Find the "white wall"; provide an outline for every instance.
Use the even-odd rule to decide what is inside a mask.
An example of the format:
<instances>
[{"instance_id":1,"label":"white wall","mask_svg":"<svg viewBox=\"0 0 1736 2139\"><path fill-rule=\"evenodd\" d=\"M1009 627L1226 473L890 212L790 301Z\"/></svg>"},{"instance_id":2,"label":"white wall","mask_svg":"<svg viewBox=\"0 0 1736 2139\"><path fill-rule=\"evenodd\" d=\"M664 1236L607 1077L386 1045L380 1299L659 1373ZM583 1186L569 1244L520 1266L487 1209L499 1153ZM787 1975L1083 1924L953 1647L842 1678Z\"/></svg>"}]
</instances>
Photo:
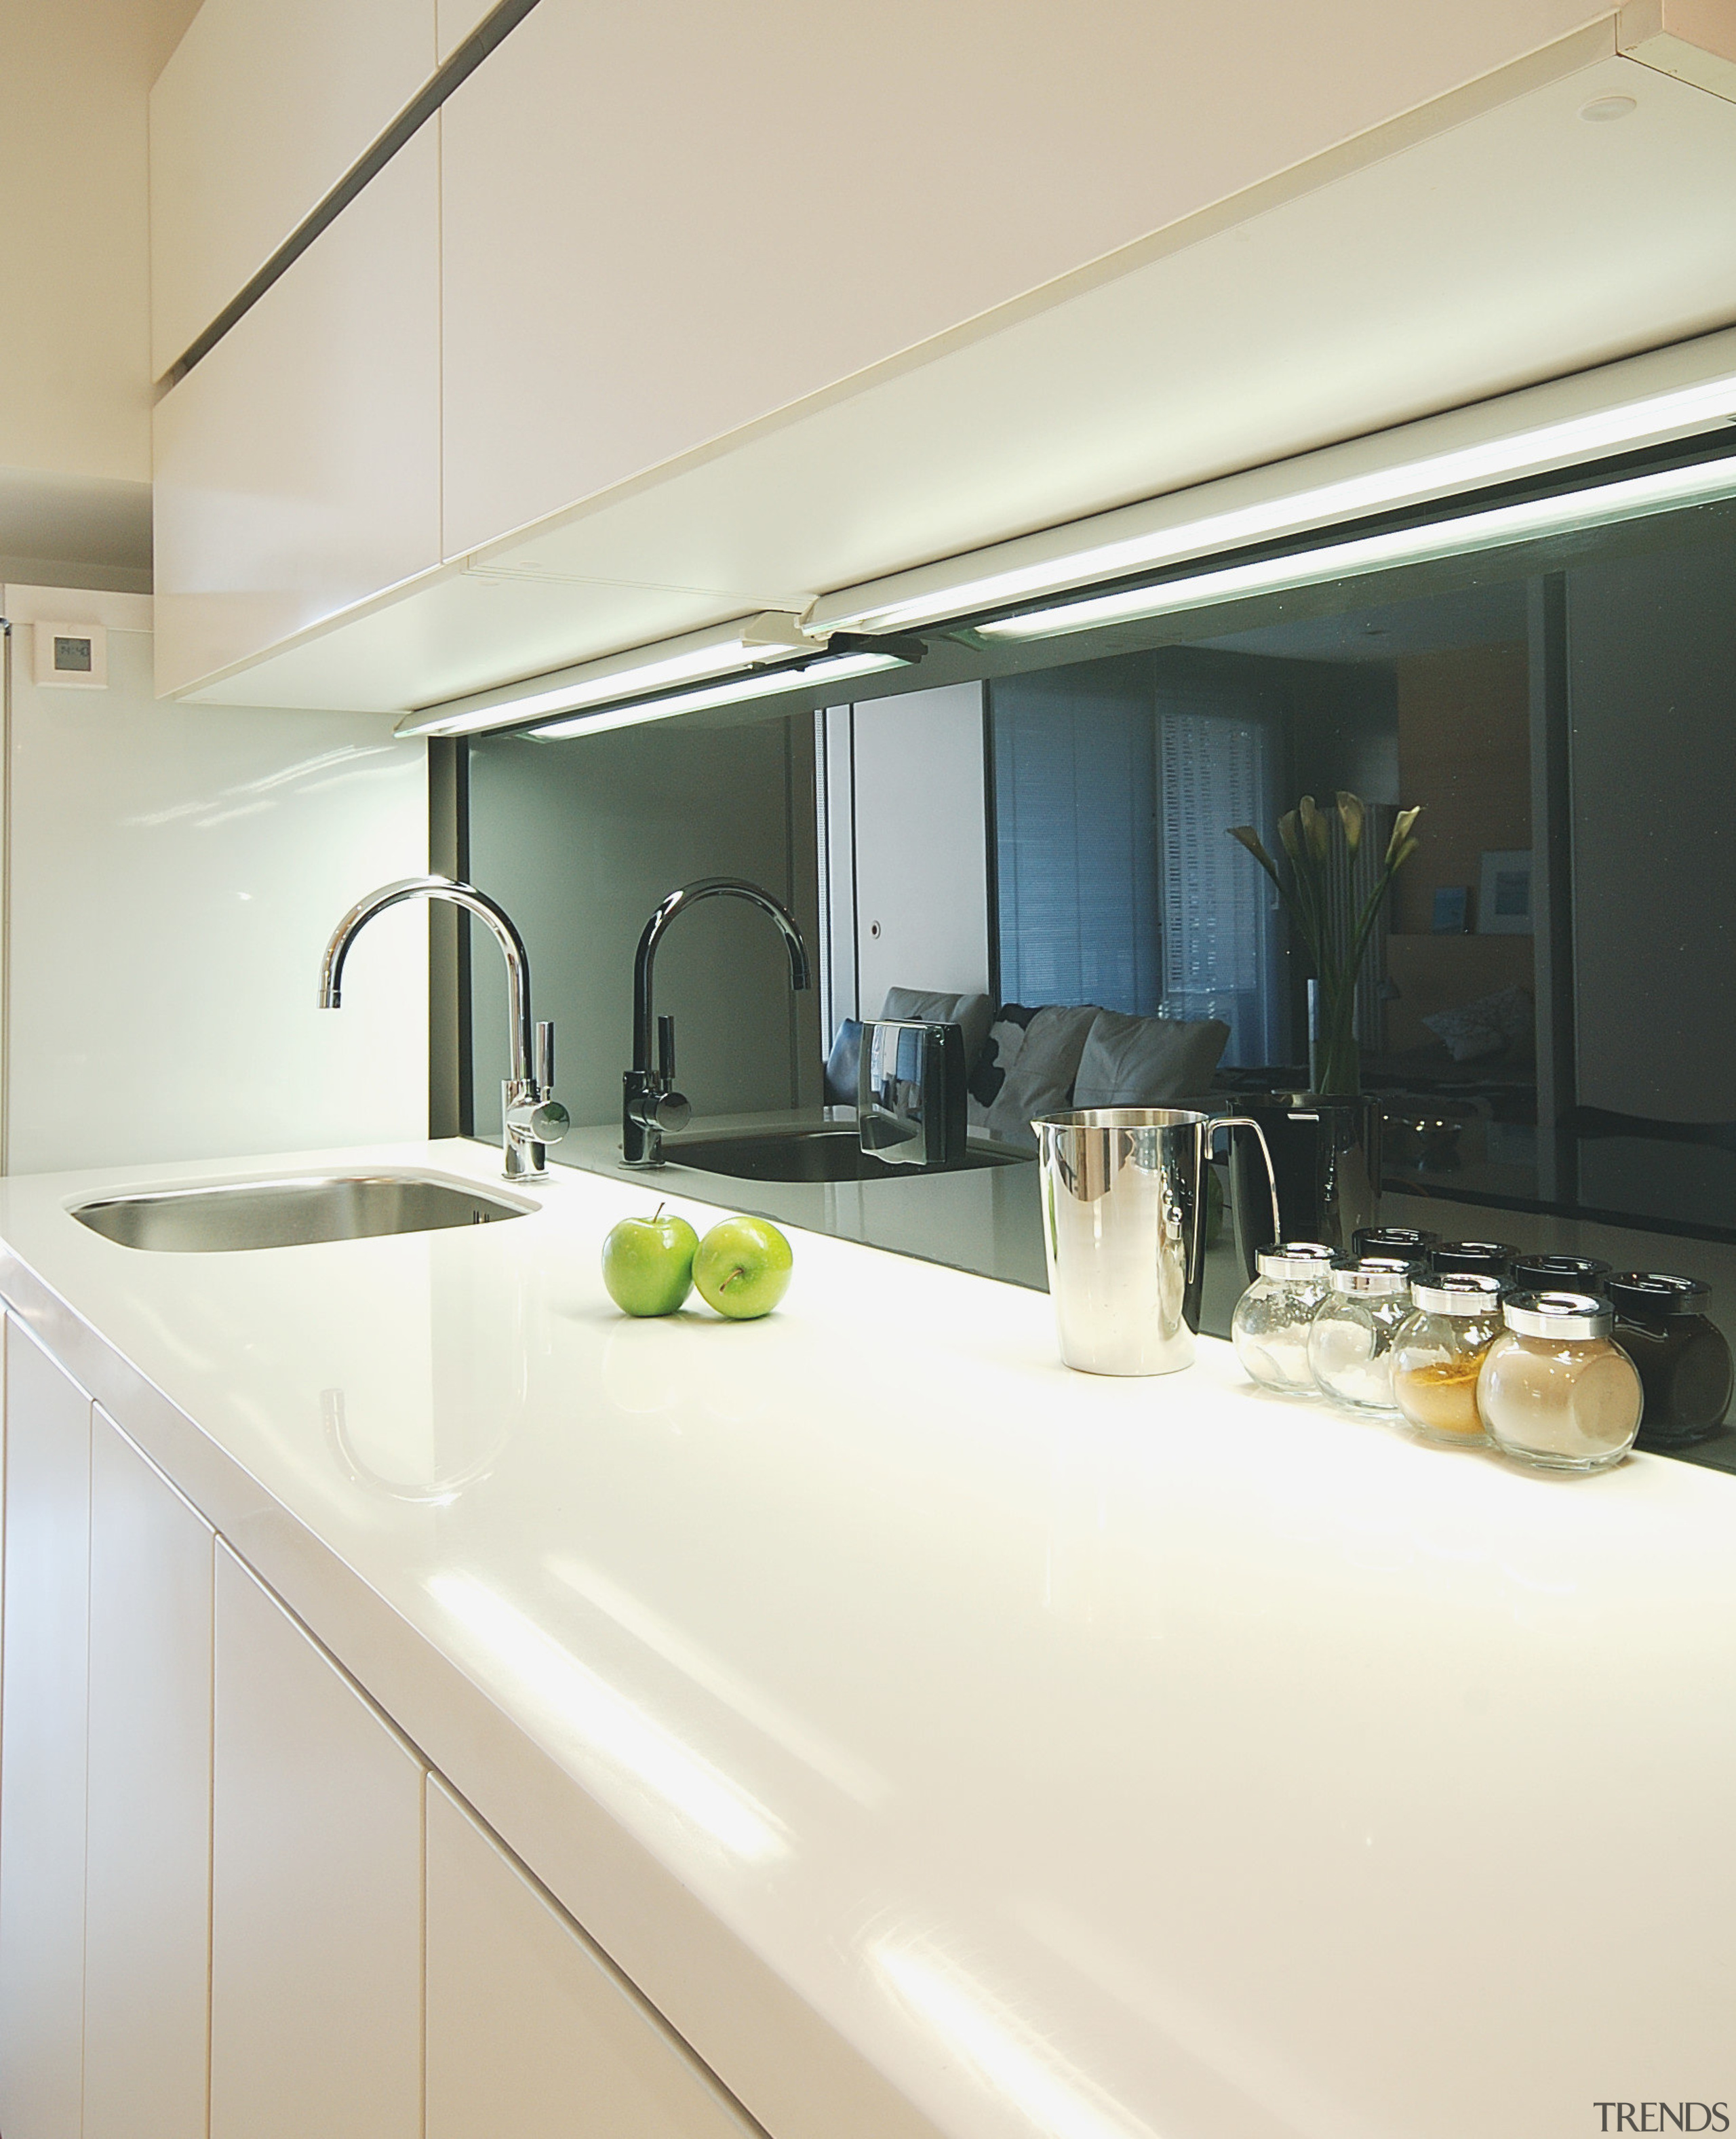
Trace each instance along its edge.
<instances>
[{"instance_id":1,"label":"white wall","mask_svg":"<svg viewBox=\"0 0 1736 2139\"><path fill-rule=\"evenodd\" d=\"M14 624L7 769L7 1167L14 1172L286 1151L427 1134L428 927L423 908L397 908L371 925L349 962L341 1013L316 1008L320 958L332 924L359 895L383 881L427 869L426 752L394 741L380 717L183 707L154 701L148 600L12 586L3 591L8 616L110 620L108 691L37 687L32 680L32 628Z\"/></svg>"}]
</instances>

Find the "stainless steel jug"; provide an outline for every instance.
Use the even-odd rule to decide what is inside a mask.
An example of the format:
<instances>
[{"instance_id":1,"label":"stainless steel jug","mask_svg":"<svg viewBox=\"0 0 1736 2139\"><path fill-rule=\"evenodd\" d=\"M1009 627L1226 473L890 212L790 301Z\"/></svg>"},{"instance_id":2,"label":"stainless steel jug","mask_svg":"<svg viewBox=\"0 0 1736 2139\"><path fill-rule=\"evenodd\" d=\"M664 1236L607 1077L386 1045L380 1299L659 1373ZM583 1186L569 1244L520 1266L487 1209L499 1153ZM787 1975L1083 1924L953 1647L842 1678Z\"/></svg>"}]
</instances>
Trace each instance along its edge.
<instances>
[{"instance_id":1,"label":"stainless steel jug","mask_svg":"<svg viewBox=\"0 0 1736 2139\"><path fill-rule=\"evenodd\" d=\"M1046 1257L1063 1359L1070 1368L1104 1375L1149 1376L1181 1370L1194 1360L1203 1282L1206 1211L1205 1176L1211 1138L1219 1128L1249 1129L1259 1138L1269 1185L1275 1229L1278 1189L1260 1124L1244 1116L1212 1116L1182 1109L1109 1108L1058 1113L1032 1122L1039 1139Z\"/></svg>"}]
</instances>

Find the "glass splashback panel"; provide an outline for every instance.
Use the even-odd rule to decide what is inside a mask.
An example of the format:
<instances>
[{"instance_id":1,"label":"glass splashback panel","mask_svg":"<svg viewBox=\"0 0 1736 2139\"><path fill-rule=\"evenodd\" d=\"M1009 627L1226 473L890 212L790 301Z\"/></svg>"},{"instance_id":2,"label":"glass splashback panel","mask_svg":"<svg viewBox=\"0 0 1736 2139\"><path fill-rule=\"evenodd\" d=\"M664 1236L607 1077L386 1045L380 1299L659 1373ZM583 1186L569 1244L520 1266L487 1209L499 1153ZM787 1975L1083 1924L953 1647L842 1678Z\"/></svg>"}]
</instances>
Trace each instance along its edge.
<instances>
[{"instance_id":1,"label":"glass splashback panel","mask_svg":"<svg viewBox=\"0 0 1736 2139\"><path fill-rule=\"evenodd\" d=\"M909 1179L715 1179L682 1167L669 1186L1028 1285L1044 1283L1029 1114L1103 1088L1230 1112L1244 1099L1308 1090L1320 1078L1320 1002L1303 937L1235 827L1250 826L1283 864L1280 822L1308 795L1326 815L1342 946L1401 811L1416 809L1416 845L1371 926L1352 1006L1354 1081L1382 1114L1381 1219L1704 1280L1714 1318L1736 1331L1736 507L1722 502L1499 552L1460 556L1048 641L937 634L922 669L865 681L853 704L739 712L561 742L486 737L469 746L471 874L521 919L566 1054L561 1088L581 1127L555 1157L593 1167L616 1163L633 942L661 893L701 874L763 881L794 912L813 952L816 990L792 998L775 933L746 907L684 921L658 977L697 1124L848 1129L849 1062L832 1050L854 1023L897 1009L966 1023L975 1149L1007 1161ZM477 1132L491 1128L499 981L479 951L473 981ZM1244 1273L1226 1223L1207 1270L1207 1325L1225 1332ZM1363 844L1351 854L1334 796L1361 802Z\"/></svg>"}]
</instances>

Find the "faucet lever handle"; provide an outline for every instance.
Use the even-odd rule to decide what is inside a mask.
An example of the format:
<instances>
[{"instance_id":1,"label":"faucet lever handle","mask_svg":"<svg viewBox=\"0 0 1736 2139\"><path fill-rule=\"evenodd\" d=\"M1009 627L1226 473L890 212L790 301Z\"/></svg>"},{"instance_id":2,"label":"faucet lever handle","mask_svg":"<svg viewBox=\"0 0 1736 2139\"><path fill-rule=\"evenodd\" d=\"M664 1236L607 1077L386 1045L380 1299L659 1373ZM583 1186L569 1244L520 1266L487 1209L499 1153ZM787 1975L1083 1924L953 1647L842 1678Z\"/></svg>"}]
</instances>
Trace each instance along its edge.
<instances>
[{"instance_id":1,"label":"faucet lever handle","mask_svg":"<svg viewBox=\"0 0 1736 2139\"><path fill-rule=\"evenodd\" d=\"M538 1021L535 1026L533 1076L541 1093L545 1097L552 1090L555 1082L555 1026L551 1021Z\"/></svg>"},{"instance_id":2,"label":"faucet lever handle","mask_svg":"<svg viewBox=\"0 0 1736 2139\"><path fill-rule=\"evenodd\" d=\"M676 1072L675 1051L675 1018L669 1014L658 1017L658 1065L659 1079L666 1089L672 1087Z\"/></svg>"}]
</instances>

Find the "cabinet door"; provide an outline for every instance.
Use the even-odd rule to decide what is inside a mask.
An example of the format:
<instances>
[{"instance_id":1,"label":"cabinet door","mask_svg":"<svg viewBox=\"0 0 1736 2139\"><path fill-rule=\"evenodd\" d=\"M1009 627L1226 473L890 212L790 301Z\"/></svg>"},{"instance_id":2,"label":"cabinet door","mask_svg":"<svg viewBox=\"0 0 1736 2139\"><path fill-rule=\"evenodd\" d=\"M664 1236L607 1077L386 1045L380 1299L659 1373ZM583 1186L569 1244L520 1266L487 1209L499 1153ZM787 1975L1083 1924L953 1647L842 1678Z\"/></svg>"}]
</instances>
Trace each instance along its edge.
<instances>
[{"instance_id":1,"label":"cabinet door","mask_svg":"<svg viewBox=\"0 0 1736 2139\"><path fill-rule=\"evenodd\" d=\"M434 68L436 0L204 0L152 91L149 105L152 377L160 378L318 205L409 102Z\"/></svg>"},{"instance_id":2,"label":"cabinet door","mask_svg":"<svg viewBox=\"0 0 1736 2139\"><path fill-rule=\"evenodd\" d=\"M6 1321L6 1470L3 1681L0 1711L0 2128L8 2139L79 2139L81 2124L90 1433L90 1398L13 1319Z\"/></svg>"},{"instance_id":3,"label":"cabinet door","mask_svg":"<svg viewBox=\"0 0 1736 2139\"><path fill-rule=\"evenodd\" d=\"M428 1805L428 2080L426 2139L747 2139L752 2127L704 2067L571 1925L518 1870L485 1829L431 1775Z\"/></svg>"},{"instance_id":4,"label":"cabinet door","mask_svg":"<svg viewBox=\"0 0 1736 2139\"><path fill-rule=\"evenodd\" d=\"M411 1750L320 1647L219 1542L216 1569L210 2133L221 2139L421 2139L423 1767Z\"/></svg>"},{"instance_id":5,"label":"cabinet door","mask_svg":"<svg viewBox=\"0 0 1736 2139\"><path fill-rule=\"evenodd\" d=\"M213 1532L99 1408L92 1426L83 2139L196 2139L206 2131Z\"/></svg>"},{"instance_id":6,"label":"cabinet door","mask_svg":"<svg viewBox=\"0 0 1736 2139\"><path fill-rule=\"evenodd\" d=\"M156 684L164 695L227 670L438 562L439 548L438 126L423 129L196 367L159 402L154 418Z\"/></svg>"}]
</instances>

